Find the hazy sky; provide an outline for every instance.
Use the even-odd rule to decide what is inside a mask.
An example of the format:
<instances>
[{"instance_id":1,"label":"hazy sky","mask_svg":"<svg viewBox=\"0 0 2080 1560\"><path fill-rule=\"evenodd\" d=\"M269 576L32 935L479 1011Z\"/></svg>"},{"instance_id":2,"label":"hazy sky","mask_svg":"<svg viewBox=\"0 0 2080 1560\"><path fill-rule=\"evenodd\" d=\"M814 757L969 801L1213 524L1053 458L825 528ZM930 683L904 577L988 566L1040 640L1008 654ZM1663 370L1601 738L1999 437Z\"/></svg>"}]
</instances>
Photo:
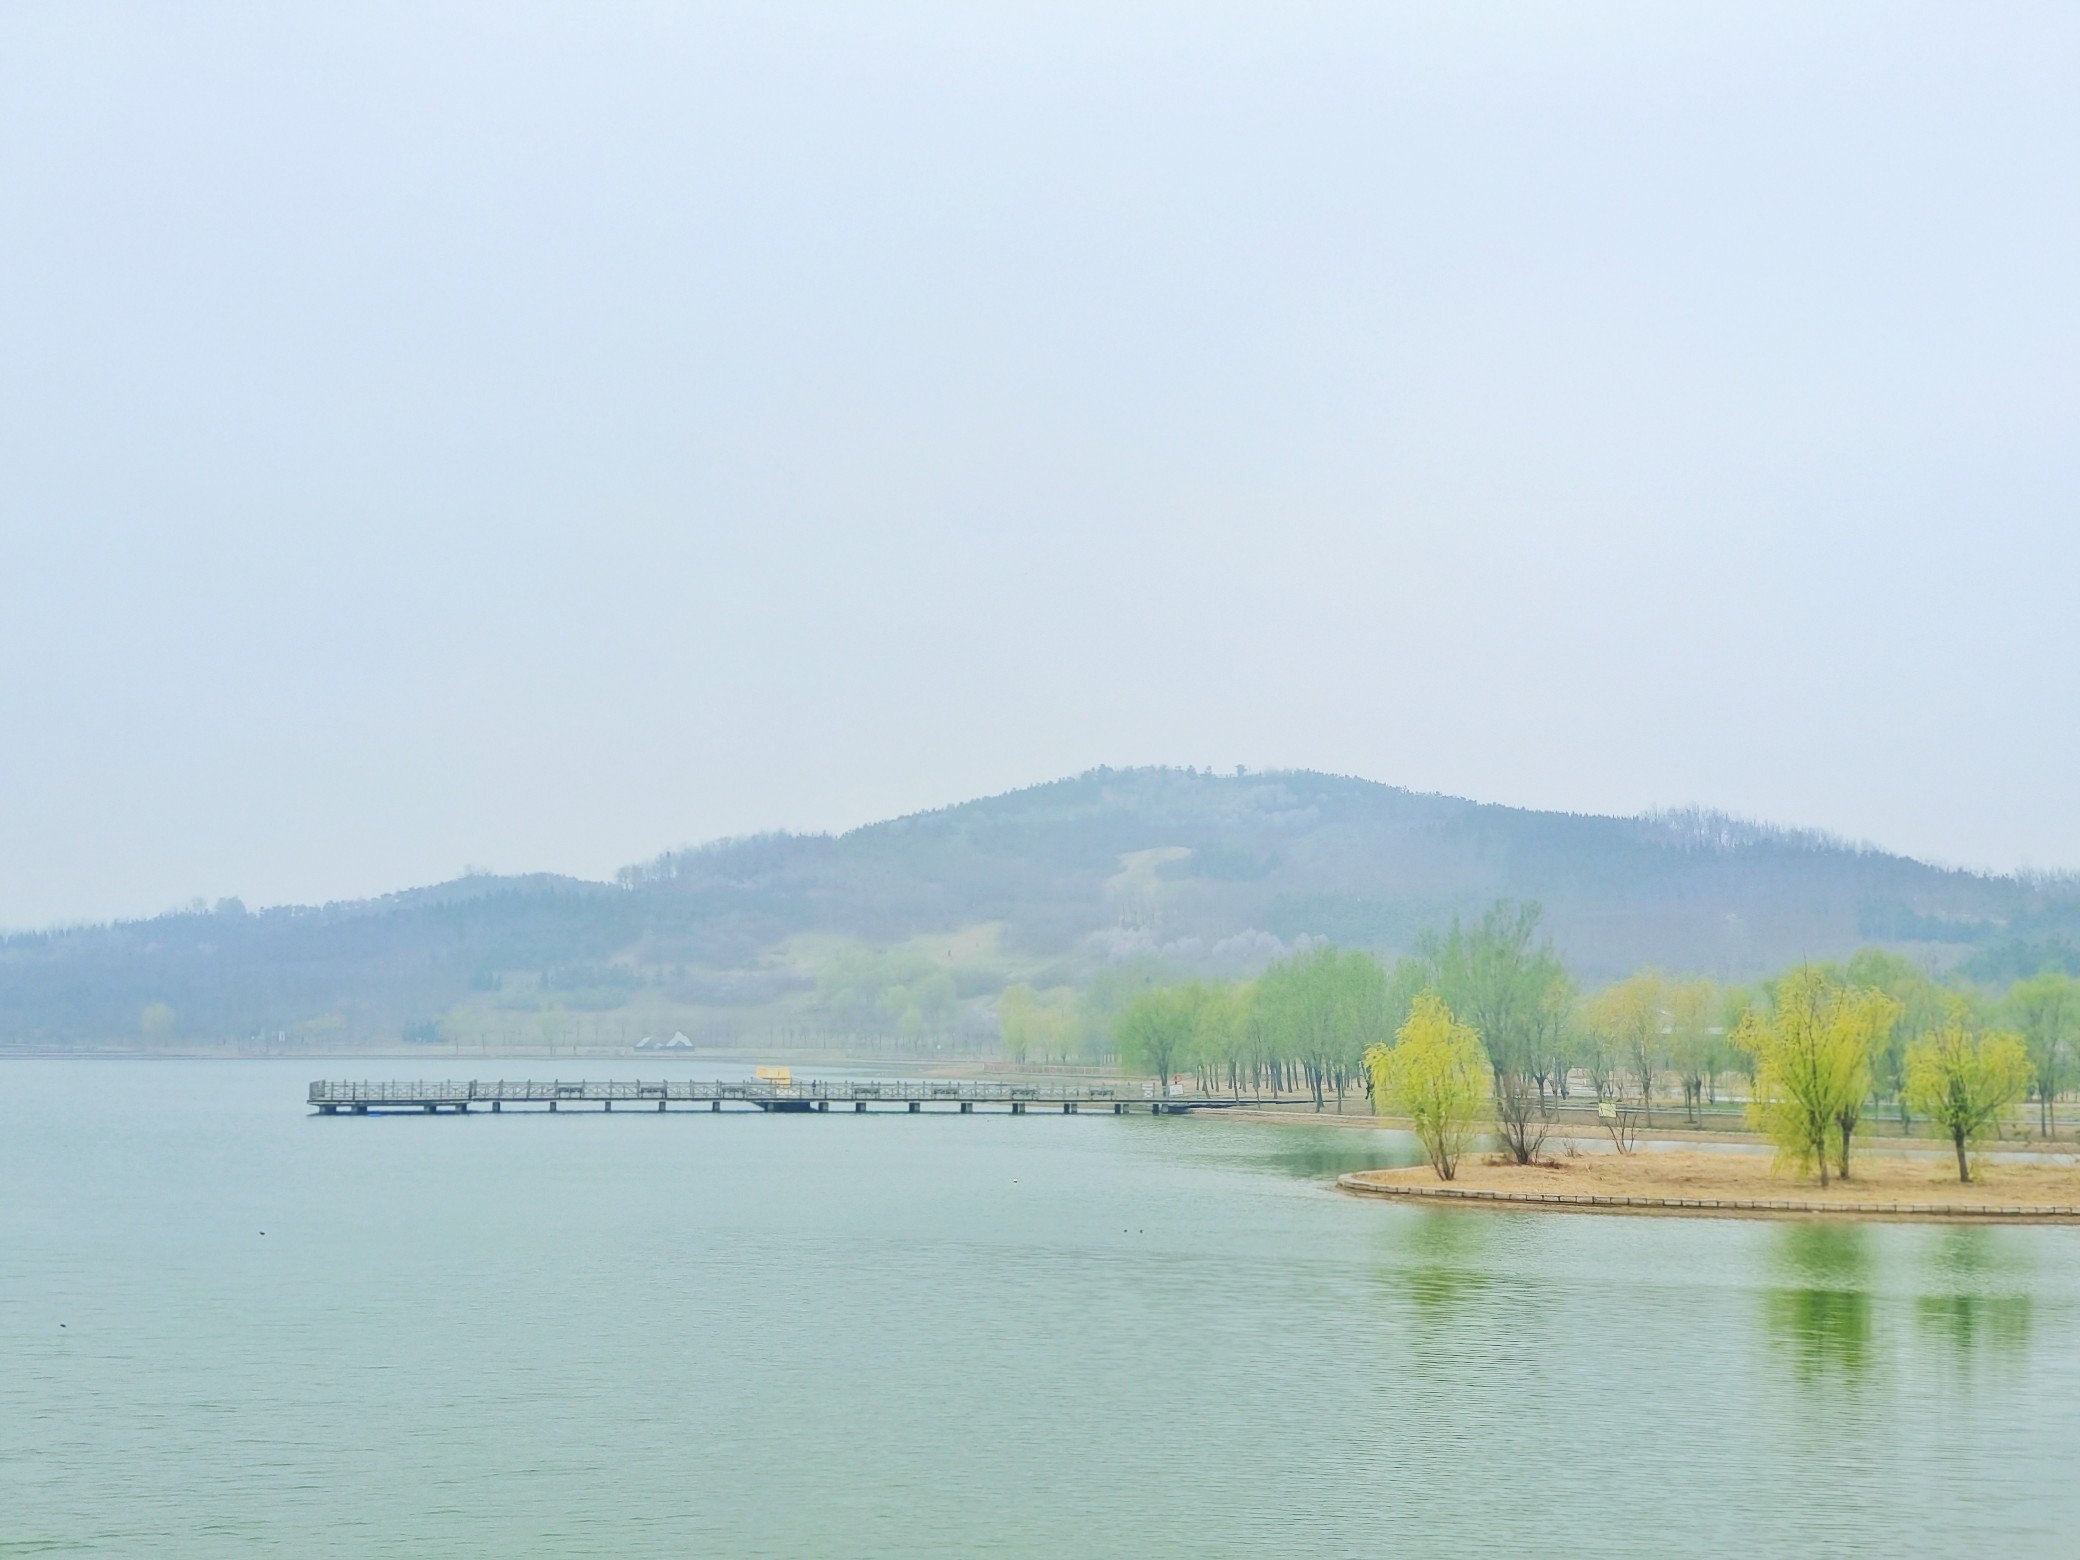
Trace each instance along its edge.
<instances>
[{"instance_id":1,"label":"hazy sky","mask_svg":"<svg viewBox=\"0 0 2080 1560\"><path fill-rule=\"evenodd\" d=\"M361 895L486 867L601 874L670 845L771 827L839 828L1111 762L1318 767L1486 799L1599 812L1698 802L1972 865L2080 866L2080 17L2072 4L1208 5L120 5L12 0L0 34L0 925L151 912L200 894L261 903Z\"/></svg>"}]
</instances>

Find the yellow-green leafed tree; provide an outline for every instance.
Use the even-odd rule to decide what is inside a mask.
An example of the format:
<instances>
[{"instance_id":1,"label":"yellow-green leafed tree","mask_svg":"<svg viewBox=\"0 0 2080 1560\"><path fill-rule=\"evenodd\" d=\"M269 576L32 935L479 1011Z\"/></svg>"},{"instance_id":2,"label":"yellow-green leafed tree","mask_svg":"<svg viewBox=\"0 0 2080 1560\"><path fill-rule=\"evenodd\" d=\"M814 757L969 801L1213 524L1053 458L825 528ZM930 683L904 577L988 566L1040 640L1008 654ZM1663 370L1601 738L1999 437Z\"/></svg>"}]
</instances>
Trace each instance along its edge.
<instances>
[{"instance_id":1,"label":"yellow-green leafed tree","mask_svg":"<svg viewBox=\"0 0 2080 1560\"><path fill-rule=\"evenodd\" d=\"M1718 987L1708 979L1672 982L1666 989L1668 1024L1665 1052L1682 1082L1686 1114L1692 1123L1700 1122L1704 1098L1716 1055L1715 1021L1724 1004Z\"/></svg>"},{"instance_id":2,"label":"yellow-green leafed tree","mask_svg":"<svg viewBox=\"0 0 2080 1560\"><path fill-rule=\"evenodd\" d=\"M1883 993L1845 984L1823 970L1803 966L1776 981L1768 1007L1746 1013L1734 1038L1755 1060L1751 1119L1776 1145L1780 1162L1805 1175L1817 1171L1821 1186L1828 1185L1830 1165L1841 1178L1848 1178L1851 1144L1863 1104L1871 1089L1871 1055L1898 1017L1901 1005Z\"/></svg>"},{"instance_id":3,"label":"yellow-green leafed tree","mask_svg":"<svg viewBox=\"0 0 2080 1560\"><path fill-rule=\"evenodd\" d=\"M2032 1062L2040 1115L2040 1129L2046 1140L2054 1136L2054 1102L2069 1076L2076 1042L2080 1042L2080 982L2060 972L2048 970L2018 983L2008 992L2007 1007Z\"/></svg>"},{"instance_id":4,"label":"yellow-green leafed tree","mask_svg":"<svg viewBox=\"0 0 2080 1560\"><path fill-rule=\"evenodd\" d=\"M1911 1107L1936 1122L1954 1143L1960 1182L1971 1181L1971 1147L1996 1131L2002 1111L2025 1095L2035 1073L2027 1047L2018 1035L1985 1030L1962 1002L1956 1002L1941 1021L1905 1053L1905 1088Z\"/></svg>"},{"instance_id":5,"label":"yellow-green leafed tree","mask_svg":"<svg viewBox=\"0 0 2080 1560\"><path fill-rule=\"evenodd\" d=\"M1589 1001L1589 1020L1606 1043L1611 1061L1633 1073L1640 1090L1640 1101L1648 1122L1652 1124L1652 1086L1655 1070L1666 1041L1668 982L1660 972L1649 968L1610 986Z\"/></svg>"},{"instance_id":6,"label":"yellow-green leafed tree","mask_svg":"<svg viewBox=\"0 0 2080 1560\"><path fill-rule=\"evenodd\" d=\"M1019 983L1007 987L999 998L997 1010L1003 1046L1008 1059L1020 1063L1035 1059L1044 1062L1067 1061L1075 1048L1079 1022L1074 991L1063 985L1036 992L1029 984Z\"/></svg>"},{"instance_id":7,"label":"yellow-green leafed tree","mask_svg":"<svg viewBox=\"0 0 2080 1560\"><path fill-rule=\"evenodd\" d=\"M1453 1180L1459 1159L1471 1141L1488 1085L1489 1063L1475 1030L1459 1021L1437 995L1426 991L1416 997L1393 1045L1374 1044L1365 1052L1364 1061L1373 1081L1374 1099L1379 1109L1409 1116L1430 1163L1441 1180Z\"/></svg>"}]
</instances>

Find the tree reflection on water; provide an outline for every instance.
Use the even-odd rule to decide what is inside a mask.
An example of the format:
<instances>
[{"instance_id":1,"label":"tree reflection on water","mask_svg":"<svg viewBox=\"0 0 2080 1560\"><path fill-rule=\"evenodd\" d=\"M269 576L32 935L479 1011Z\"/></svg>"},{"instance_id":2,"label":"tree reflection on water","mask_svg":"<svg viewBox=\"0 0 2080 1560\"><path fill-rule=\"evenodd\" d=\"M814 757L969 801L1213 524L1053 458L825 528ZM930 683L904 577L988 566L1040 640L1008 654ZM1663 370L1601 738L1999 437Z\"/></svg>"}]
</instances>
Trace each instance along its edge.
<instances>
[{"instance_id":1,"label":"tree reflection on water","mask_svg":"<svg viewBox=\"0 0 2080 1560\"><path fill-rule=\"evenodd\" d=\"M1780 1282L1763 1293L1765 1322L1772 1341L1786 1350L1801 1378L1857 1377L1867 1373L1874 1361L1872 1296L1870 1289L1872 1258L1868 1232L1859 1226L1821 1223L1788 1223L1778 1228L1770 1260Z\"/></svg>"},{"instance_id":2,"label":"tree reflection on water","mask_svg":"<svg viewBox=\"0 0 2080 1560\"><path fill-rule=\"evenodd\" d=\"M1457 1320L1466 1303L1486 1293L1494 1283L1484 1260L1492 1246L1498 1223L1497 1216L1486 1209L1412 1209L1389 1225L1394 1257L1383 1276L1410 1302L1419 1318Z\"/></svg>"},{"instance_id":3,"label":"tree reflection on water","mask_svg":"<svg viewBox=\"0 0 2080 1560\"><path fill-rule=\"evenodd\" d=\"M1924 1335L1950 1345L1960 1356L2021 1352L2029 1340L2033 1318L2026 1263L2016 1247L2002 1240L2002 1232L1975 1225L1942 1229L1928 1257L1929 1292L1917 1296L1914 1311L1917 1327Z\"/></svg>"}]
</instances>

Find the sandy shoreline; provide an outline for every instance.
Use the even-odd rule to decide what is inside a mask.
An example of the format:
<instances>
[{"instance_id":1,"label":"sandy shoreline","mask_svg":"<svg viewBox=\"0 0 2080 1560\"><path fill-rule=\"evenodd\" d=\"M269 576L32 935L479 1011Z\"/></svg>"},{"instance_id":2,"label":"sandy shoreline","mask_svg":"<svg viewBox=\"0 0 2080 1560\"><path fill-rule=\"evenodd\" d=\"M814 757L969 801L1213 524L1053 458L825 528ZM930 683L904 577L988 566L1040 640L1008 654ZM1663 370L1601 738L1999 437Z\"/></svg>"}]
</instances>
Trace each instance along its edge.
<instances>
[{"instance_id":1,"label":"sandy shoreline","mask_svg":"<svg viewBox=\"0 0 2080 1560\"><path fill-rule=\"evenodd\" d=\"M1976 1169L1971 1183L1959 1183L1952 1167L1923 1157L1865 1154L1849 1182L1831 1181L1827 1187L1777 1174L1759 1156L1665 1152L1648 1155L1592 1155L1519 1166L1476 1155L1462 1160L1453 1182L1441 1182L1428 1166L1356 1172L1338 1178L1339 1187L1354 1194L1420 1201L1431 1204L1579 1212L1747 1217L1830 1217L1957 1221L2080 1223L2080 1170L2070 1166L1989 1162Z\"/></svg>"}]
</instances>

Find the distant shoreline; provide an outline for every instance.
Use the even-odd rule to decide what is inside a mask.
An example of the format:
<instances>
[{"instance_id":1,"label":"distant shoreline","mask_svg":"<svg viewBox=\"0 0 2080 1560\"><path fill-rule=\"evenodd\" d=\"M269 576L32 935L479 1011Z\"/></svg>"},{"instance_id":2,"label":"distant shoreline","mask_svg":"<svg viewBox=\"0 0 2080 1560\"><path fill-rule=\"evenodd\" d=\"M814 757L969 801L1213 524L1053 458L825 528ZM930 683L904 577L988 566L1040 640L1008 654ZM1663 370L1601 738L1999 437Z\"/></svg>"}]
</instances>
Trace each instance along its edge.
<instances>
[{"instance_id":1,"label":"distant shoreline","mask_svg":"<svg viewBox=\"0 0 2080 1560\"><path fill-rule=\"evenodd\" d=\"M621 1048L583 1051L498 1050L460 1053L436 1048L397 1047L339 1050L210 1047L116 1048L115 1047L0 1047L0 1060L159 1061L282 1061L324 1066L382 1063L415 1063L421 1076L480 1073L493 1064L574 1069L592 1065L667 1062L681 1066L779 1064L805 1068L884 1069L892 1073L922 1072L1096 1076L1111 1079L1114 1075L1096 1069L1022 1068L984 1057L862 1056L856 1052L768 1047L713 1047L637 1050Z\"/></svg>"},{"instance_id":2,"label":"distant shoreline","mask_svg":"<svg viewBox=\"0 0 2080 1560\"><path fill-rule=\"evenodd\" d=\"M1308 1106L1267 1104L1261 1108L1245 1108L1220 1112L1221 1119L1240 1122L1360 1129L1410 1130L1407 1118L1351 1110L1340 1115L1331 1108L1317 1114ZM1680 1105L1665 1110L1668 1123L1635 1128L1635 1140L1641 1144L1688 1143L1769 1150L1768 1138L1748 1127L1696 1127L1684 1122ZM1929 1135L1902 1136L1891 1121L1874 1124L1868 1118L1857 1139L1860 1152L1948 1157L1952 1151L1945 1140ZM1594 1118L1585 1114L1574 1120L1558 1116L1550 1123L1547 1154L1559 1153L1569 1139L1589 1146L1592 1152L1605 1152L1609 1140ZM2001 1141L1985 1150L1994 1159L2006 1154L2071 1153L2080 1157L2080 1137L2068 1135L2046 1144L2030 1140Z\"/></svg>"}]
</instances>

